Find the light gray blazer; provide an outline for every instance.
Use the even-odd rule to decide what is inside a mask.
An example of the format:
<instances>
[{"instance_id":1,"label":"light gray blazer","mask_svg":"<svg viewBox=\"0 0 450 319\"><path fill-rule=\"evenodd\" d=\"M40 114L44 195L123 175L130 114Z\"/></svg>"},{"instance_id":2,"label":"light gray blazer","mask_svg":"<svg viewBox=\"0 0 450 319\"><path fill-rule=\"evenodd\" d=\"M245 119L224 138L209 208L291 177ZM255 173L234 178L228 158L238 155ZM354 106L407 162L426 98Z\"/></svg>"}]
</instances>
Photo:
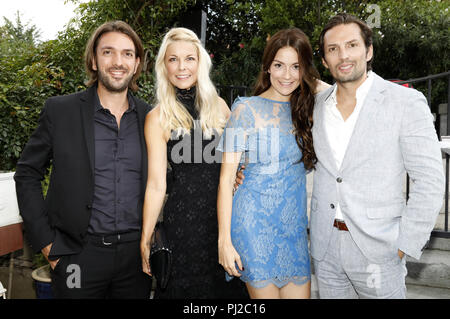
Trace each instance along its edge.
<instances>
[{"instance_id":1,"label":"light gray blazer","mask_svg":"<svg viewBox=\"0 0 450 319\"><path fill-rule=\"evenodd\" d=\"M373 73L374 80L361 110L340 169L338 170L328 141L324 125L325 100L332 92L334 86L317 95L314 113L313 137L314 147L318 160L314 173L310 223L311 251L313 259L322 260L327 250L335 216L337 204L339 203L347 226L354 241L368 259L375 263L383 263L397 258L398 248L411 257L419 259L428 240L443 202L445 183L441 153L430 110L422 93L387 81ZM403 186L406 180L405 170L411 178L409 199L407 204L403 192Z\"/></svg>"}]
</instances>

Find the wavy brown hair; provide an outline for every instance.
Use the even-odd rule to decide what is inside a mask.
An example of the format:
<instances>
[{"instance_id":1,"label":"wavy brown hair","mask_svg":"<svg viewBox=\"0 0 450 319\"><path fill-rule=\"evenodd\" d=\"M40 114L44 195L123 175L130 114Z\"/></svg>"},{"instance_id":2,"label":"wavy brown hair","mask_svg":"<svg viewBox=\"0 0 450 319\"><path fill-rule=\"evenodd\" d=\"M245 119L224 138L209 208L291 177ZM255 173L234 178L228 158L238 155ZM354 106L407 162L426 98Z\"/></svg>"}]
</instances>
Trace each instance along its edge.
<instances>
[{"instance_id":1,"label":"wavy brown hair","mask_svg":"<svg viewBox=\"0 0 450 319\"><path fill-rule=\"evenodd\" d=\"M304 32L297 28L290 28L279 31L271 37L266 46L263 54L261 72L260 70L254 90L254 95L260 95L271 87L269 69L279 49L286 47L292 47L298 54L300 70L300 85L293 92L290 97L291 113L296 141L302 153L302 157L299 161L304 163L305 168L309 170L314 168L317 161L313 146L312 132L313 122L313 114L317 81L320 77L313 63L313 54L309 39Z\"/></svg>"}]
</instances>

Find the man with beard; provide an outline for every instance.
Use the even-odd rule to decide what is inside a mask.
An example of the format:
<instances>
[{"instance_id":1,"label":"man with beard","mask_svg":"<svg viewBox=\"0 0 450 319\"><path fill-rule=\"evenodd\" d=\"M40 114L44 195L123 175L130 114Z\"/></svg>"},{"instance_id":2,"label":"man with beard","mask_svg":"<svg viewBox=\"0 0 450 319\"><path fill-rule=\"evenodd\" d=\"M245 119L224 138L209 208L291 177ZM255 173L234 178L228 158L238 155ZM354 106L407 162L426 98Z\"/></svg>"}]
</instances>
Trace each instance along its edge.
<instances>
[{"instance_id":1,"label":"man with beard","mask_svg":"<svg viewBox=\"0 0 450 319\"><path fill-rule=\"evenodd\" d=\"M317 160L311 204L311 252L321 298L406 298L405 279L406 275L405 254L419 259L435 224L442 203L445 183L440 149L433 123L433 118L423 94L415 90L386 81L370 70L373 56L372 31L365 23L346 13L334 16L324 28L318 40L323 63L336 81L335 85L317 96L314 114L313 139ZM405 171L412 180L407 206L403 193Z\"/></svg>"},{"instance_id":2,"label":"man with beard","mask_svg":"<svg viewBox=\"0 0 450 319\"><path fill-rule=\"evenodd\" d=\"M41 251L50 263L54 298L149 298L150 280L142 271L139 245L142 219L142 208L147 176L147 154L143 133L144 119L150 107L129 93L138 89L136 82L142 69L143 47L140 39L129 25L121 21L106 22L95 31L87 44L85 55L85 65L89 78L87 90L66 96L52 97L46 101L37 128L28 141L17 164L15 178L19 208L25 224L25 232L34 251ZM43 198L41 183L51 163L50 182L46 198Z\"/></svg>"}]
</instances>

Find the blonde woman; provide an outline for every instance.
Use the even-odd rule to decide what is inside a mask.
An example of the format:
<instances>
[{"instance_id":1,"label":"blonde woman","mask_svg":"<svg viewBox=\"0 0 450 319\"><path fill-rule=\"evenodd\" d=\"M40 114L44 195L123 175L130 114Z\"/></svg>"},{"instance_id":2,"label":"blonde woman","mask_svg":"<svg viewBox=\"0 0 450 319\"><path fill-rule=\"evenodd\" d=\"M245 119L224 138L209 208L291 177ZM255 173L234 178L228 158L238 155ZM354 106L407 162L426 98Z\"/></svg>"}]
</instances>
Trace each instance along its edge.
<instances>
[{"instance_id":1,"label":"blonde woman","mask_svg":"<svg viewBox=\"0 0 450 319\"><path fill-rule=\"evenodd\" d=\"M143 211L143 228L141 242L141 250L143 271L150 275L149 254L151 237L166 195L167 185L171 186L168 192L168 199L164 207L163 217L167 233L173 252L173 265L168 287L163 291L157 290L155 298L233 298L246 295L245 289L238 280L230 283L226 283L222 268L218 263L218 236L216 203L219 180L221 153L214 151L230 113L229 109L225 101L219 97L209 76L211 60L195 33L185 28L173 28L165 35L158 54L155 67L157 78L157 105L147 116L145 124L145 135L148 153L148 178ZM171 167L171 174L166 176L168 161Z\"/></svg>"}]
</instances>

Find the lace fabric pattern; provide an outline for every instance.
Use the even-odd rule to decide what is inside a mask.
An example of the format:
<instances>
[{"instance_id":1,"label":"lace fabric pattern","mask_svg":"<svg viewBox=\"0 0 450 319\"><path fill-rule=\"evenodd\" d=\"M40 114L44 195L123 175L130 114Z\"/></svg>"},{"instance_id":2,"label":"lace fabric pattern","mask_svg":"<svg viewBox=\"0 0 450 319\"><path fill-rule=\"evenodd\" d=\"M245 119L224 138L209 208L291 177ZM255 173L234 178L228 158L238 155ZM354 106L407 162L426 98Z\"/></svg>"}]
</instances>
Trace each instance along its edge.
<instances>
[{"instance_id":1,"label":"lace fabric pattern","mask_svg":"<svg viewBox=\"0 0 450 319\"><path fill-rule=\"evenodd\" d=\"M232 106L232 113L216 150L224 152L243 152L240 162L246 164L244 183L237 190L233 199L231 227L232 241L241 258L244 268L240 279L257 288L264 287L271 283L280 288L290 282L300 285L310 281L310 261L307 238L306 189L306 171L300 162L301 152L295 140L289 102L280 102L254 96L243 98L238 98ZM232 278L225 273L227 280Z\"/></svg>"},{"instance_id":2,"label":"lace fabric pattern","mask_svg":"<svg viewBox=\"0 0 450 319\"><path fill-rule=\"evenodd\" d=\"M181 136L174 135L167 143L167 155L171 170L167 176L168 198L164 208L163 218L168 238L173 252L171 276L165 291L157 290L155 294L155 299L192 299L249 298L244 284L238 280L226 282L223 276L223 269L218 262L218 248L217 244L218 236L217 213L217 192L220 174L220 161L214 162L207 162L201 155L206 148L214 149L220 138L217 134L208 139L202 136L201 128L197 127L188 134ZM195 107L195 87L190 90L177 90L177 97L195 120L199 117Z\"/></svg>"}]
</instances>

